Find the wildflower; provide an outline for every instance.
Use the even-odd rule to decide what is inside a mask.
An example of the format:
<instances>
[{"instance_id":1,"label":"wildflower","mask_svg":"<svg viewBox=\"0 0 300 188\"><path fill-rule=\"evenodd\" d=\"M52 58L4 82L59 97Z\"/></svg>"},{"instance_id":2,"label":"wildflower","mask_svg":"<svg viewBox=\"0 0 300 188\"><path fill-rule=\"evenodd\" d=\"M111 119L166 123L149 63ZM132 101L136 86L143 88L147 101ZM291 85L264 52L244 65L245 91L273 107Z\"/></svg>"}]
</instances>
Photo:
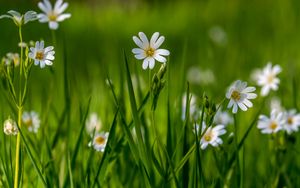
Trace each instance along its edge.
<instances>
[{"instance_id":1,"label":"wildflower","mask_svg":"<svg viewBox=\"0 0 300 188\"><path fill-rule=\"evenodd\" d=\"M135 58L140 60L144 58L142 66L143 69L147 69L149 66L149 69L153 69L155 64L155 60L160 61L158 62L165 63L167 59L163 56L167 56L171 53L168 50L164 49L158 49L160 46L164 41L164 36L159 36L159 32L155 32L152 36L149 43L148 37L147 39L146 35L142 32L139 32L138 34L140 38L133 36L133 39L135 43L139 48L135 48L131 51L135 54Z\"/></svg>"},{"instance_id":2,"label":"wildflower","mask_svg":"<svg viewBox=\"0 0 300 188\"><path fill-rule=\"evenodd\" d=\"M284 117L286 122L283 125L283 129L289 134L291 134L293 132L297 132L300 125L300 114L296 114L296 110L290 110L284 113Z\"/></svg>"},{"instance_id":3,"label":"wildflower","mask_svg":"<svg viewBox=\"0 0 300 188\"><path fill-rule=\"evenodd\" d=\"M269 62L265 68L257 75L257 84L262 87L261 91L261 95L264 96L268 95L269 92L272 88L272 90L276 90L278 89L278 85L280 82L279 78L275 77L281 72L281 67L278 65L274 65L276 66L272 67L272 63Z\"/></svg>"},{"instance_id":4,"label":"wildflower","mask_svg":"<svg viewBox=\"0 0 300 188\"><path fill-rule=\"evenodd\" d=\"M8 119L4 121L4 133L7 135L17 135L18 133L18 128L16 122L10 118L8 118Z\"/></svg>"},{"instance_id":5,"label":"wildflower","mask_svg":"<svg viewBox=\"0 0 300 188\"><path fill-rule=\"evenodd\" d=\"M214 147L216 147L223 143L222 139L218 137L226 133L225 126L223 125L218 125L214 127L211 127L213 126L208 127L206 131L201 138L200 142L201 148L202 150L206 149L206 148L209 144L213 146Z\"/></svg>"},{"instance_id":6,"label":"wildflower","mask_svg":"<svg viewBox=\"0 0 300 188\"><path fill-rule=\"evenodd\" d=\"M108 132L101 132L103 133L98 133L94 136L93 141L89 143L89 146L93 146L96 151L99 151L104 152L107 142L109 134Z\"/></svg>"},{"instance_id":7,"label":"wildflower","mask_svg":"<svg viewBox=\"0 0 300 188\"><path fill-rule=\"evenodd\" d=\"M7 52L6 57L3 58L4 64L7 66L9 66L13 64L15 67L19 65L20 61L20 58L18 53L8 53Z\"/></svg>"},{"instance_id":8,"label":"wildflower","mask_svg":"<svg viewBox=\"0 0 300 188\"><path fill-rule=\"evenodd\" d=\"M194 94L190 94L191 97L189 98L190 102L189 110L190 118L196 120L198 117L197 111L198 112L196 97L195 98ZM186 101L186 93L185 93L182 98L182 112L181 119L184 120L186 119L186 107L187 109L186 104L187 106Z\"/></svg>"},{"instance_id":9,"label":"wildflower","mask_svg":"<svg viewBox=\"0 0 300 188\"><path fill-rule=\"evenodd\" d=\"M216 124L221 124L227 126L225 125L231 124L233 123L233 119L232 116L230 116L228 112L224 111L218 110L216 114L215 113L214 122Z\"/></svg>"},{"instance_id":10,"label":"wildflower","mask_svg":"<svg viewBox=\"0 0 300 188\"><path fill-rule=\"evenodd\" d=\"M196 67L190 67L187 74L187 79L188 79L190 83L198 84L202 84L207 85L215 82L215 78L214 73L209 69L205 69L207 70L200 69Z\"/></svg>"},{"instance_id":11,"label":"wildflower","mask_svg":"<svg viewBox=\"0 0 300 188\"><path fill-rule=\"evenodd\" d=\"M66 9L68 7L68 3L63 3L63 0L57 0L53 8L51 4L49 1L50 0L43 0L43 2L39 2L38 5L38 7L45 13L42 13L38 14L38 18L41 23L44 23L49 22L49 28L53 30L59 29L58 28L59 24L57 23L71 17L71 14L67 13L62 14Z\"/></svg>"},{"instance_id":12,"label":"wildflower","mask_svg":"<svg viewBox=\"0 0 300 188\"><path fill-rule=\"evenodd\" d=\"M9 10L11 11L8 11L8 15L2 15L1 14L0 19L4 18L8 18L13 20L15 24L19 27L31 21L33 21L37 19L37 15L36 12L32 11L28 11L23 15L22 15L18 12L13 10Z\"/></svg>"},{"instance_id":13,"label":"wildflower","mask_svg":"<svg viewBox=\"0 0 300 188\"><path fill-rule=\"evenodd\" d=\"M24 112L22 116L22 120L24 125L27 127L28 131L32 132L37 133L38 130L40 126L40 120L38 115L35 111L32 111L28 112Z\"/></svg>"},{"instance_id":14,"label":"wildflower","mask_svg":"<svg viewBox=\"0 0 300 188\"><path fill-rule=\"evenodd\" d=\"M34 60L34 64L37 65L41 64L40 65L40 67L43 68L45 67L45 65L51 66L53 64L52 61L54 58L55 51L53 50L54 48L53 46L49 46L45 48L44 47L44 41L37 41L35 45L35 47L31 47L28 56L32 59Z\"/></svg>"},{"instance_id":15,"label":"wildflower","mask_svg":"<svg viewBox=\"0 0 300 188\"><path fill-rule=\"evenodd\" d=\"M209 36L213 42L221 46L225 46L227 43L227 35L223 28L219 26L213 26L209 31L209 33L208 31Z\"/></svg>"},{"instance_id":16,"label":"wildflower","mask_svg":"<svg viewBox=\"0 0 300 188\"><path fill-rule=\"evenodd\" d=\"M91 135L95 133L93 132L97 132L101 129L102 125L101 118L100 120L98 116L95 112L91 114L89 118L86 122L86 126L85 126L87 133Z\"/></svg>"},{"instance_id":17,"label":"wildflower","mask_svg":"<svg viewBox=\"0 0 300 188\"><path fill-rule=\"evenodd\" d=\"M263 134L268 134L275 133L282 129L283 126L285 122L284 115L282 112L278 112L277 110L272 110L270 118L264 115L260 115L259 118L257 127L260 129Z\"/></svg>"},{"instance_id":18,"label":"wildflower","mask_svg":"<svg viewBox=\"0 0 300 188\"><path fill-rule=\"evenodd\" d=\"M247 82L243 82L239 80L237 80L232 84L226 94L226 98L230 99L228 106L228 108L229 108L233 107L232 112L236 114L239 106L241 109L241 110L245 111L249 108L253 106L252 102L248 99L253 99L257 97L258 96L254 93L251 93L257 89L254 87L247 87Z\"/></svg>"}]
</instances>

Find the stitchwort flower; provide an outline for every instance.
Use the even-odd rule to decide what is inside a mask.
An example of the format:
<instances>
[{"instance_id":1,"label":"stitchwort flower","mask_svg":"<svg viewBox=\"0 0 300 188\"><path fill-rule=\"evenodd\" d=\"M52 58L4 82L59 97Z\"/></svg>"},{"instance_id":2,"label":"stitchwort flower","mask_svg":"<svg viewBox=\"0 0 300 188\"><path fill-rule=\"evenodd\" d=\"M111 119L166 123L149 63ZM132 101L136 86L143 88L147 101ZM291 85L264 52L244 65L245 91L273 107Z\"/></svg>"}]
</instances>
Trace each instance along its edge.
<instances>
[{"instance_id":1,"label":"stitchwort flower","mask_svg":"<svg viewBox=\"0 0 300 188\"><path fill-rule=\"evenodd\" d=\"M107 142L109 134L109 132L101 132L103 133L98 133L94 136L93 140L89 143L89 146L93 146L96 151L99 151L104 152Z\"/></svg>"},{"instance_id":2,"label":"stitchwort flower","mask_svg":"<svg viewBox=\"0 0 300 188\"><path fill-rule=\"evenodd\" d=\"M94 131L97 133L102 127L102 123L101 120L95 112L93 112L90 116L88 120L86 121L86 125L85 127L88 134L93 135Z\"/></svg>"},{"instance_id":3,"label":"stitchwort flower","mask_svg":"<svg viewBox=\"0 0 300 188\"><path fill-rule=\"evenodd\" d=\"M270 90L276 90L278 89L278 85L280 82L279 78L275 77L281 72L282 68L278 65L276 65L272 67L272 63L268 63L264 69L257 75L257 84L262 87L261 90L261 94L262 96L266 96L268 95Z\"/></svg>"},{"instance_id":4,"label":"stitchwort flower","mask_svg":"<svg viewBox=\"0 0 300 188\"><path fill-rule=\"evenodd\" d=\"M162 63L166 63L167 59L163 56L167 56L171 53L168 50L164 49L158 49L164 41L164 36L159 36L159 32L155 32L152 36L150 40L150 43L147 37L143 32L138 32L139 38L133 35L133 39L135 43L139 48L135 48L131 51L135 54L135 58L139 60L143 60L142 68L145 70L149 67L149 69L153 69L155 65L155 60L156 60Z\"/></svg>"},{"instance_id":5,"label":"stitchwort flower","mask_svg":"<svg viewBox=\"0 0 300 188\"><path fill-rule=\"evenodd\" d=\"M232 84L226 94L226 98L230 99L229 103L228 104L228 108L229 108L233 107L232 111L233 113L237 113L238 109L238 107L242 109L241 110L245 111L249 108L253 106L252 102L248 99L254 99L258 96L254 93L251 93L257 89L254 87L247 87L247 82L243 82L239 80L237 80Z\"/></svg>"},{"instance_id":6,"label":"stitchwort flower","mask_svg":"<svg viewBox=\"0 0 300 188\"><path fill-rule=\"evenodd\" d=\"M10 118L8 118L8 119L4 121L4 133L7 135L17 135L18 133L18 128L16 122Z\"/></svg>"},{"instance_id":7,"label":"stitchwort flower","mask_svg":"<svg viewBox=\"0 0 300 188\"><path fill-rule=\"evenodd\" d=\"M41 68L44 68L45 66L46 65L51 66L53 63L55 51L53 50L54 48L53 46L49 46L45 48L44 47L44 41L37 41L35 45L35 47L31 47L30 50L29 55L28 53L29 58L33 59L35 65L40 65Z\"/></svg>"},{"instance_id":8,"label":"stitchwort flower","mask_svg":"<svg viewBox=\"0 0 300 188\"><path fill-rule=\"evenodd\" d=\"M204 150L209 145L213 145L211 146L216 147L223 143L222 139L218 136L220 136L226 133L225 126L223 125L216 125L215 127L209 126L206 131L202 137L200 141L201 149ZM202 129L203 131L203 126Z\"/></svg>"},{"instance_id":9,"label":"stitchwort flower","mask_svg":"<svg viewBox=\"0 0 300 188\"><path fill-rule=\"evenodd\" d=\"M31 111L29 112L24 112L22 116L22 120L24 125L28 128L28 131L32 132L37 133L40 126L40 119L38 115L35 111Z\"/></svg>"},{"instance_id":10,"label":"stitchwort flower","mask_svg":"<svg viewBox=\"0 0 300 188\"><path fill-rule=\"evenodd\" d=\"M63 0L57 0L53 8L51 4L49 1L50 0L43 0L43 2L39 2L38 5L38 7L45 13L42 13L38 14L38 18L41 23L44 23L49 22L49 28L53 30L54 30L58 29L59 25L58 22L61 22L66 19L71 17L71 14L67 13L63 13L66 9L68 7L68 3L63 3Z\"/></svg>"},{"instance_id":11,"label":"stitchwort flower","mask_svg":"<svg viewBox=\"0 0 300 188\"><path fill-rule=\"evenodd\" d=\"M282 129L285 123L285 121L284 114L281 112L276 111L278 110L272 110L270 117L270 118L265 115L260 115L259 118L257 127L260 129L263 134L270 134L275 133Z\"/></svg>"},{"instance_id":12,"label":"stitchwort flower","mask_svg":"<svg viewBox=\"0 0 300 188\"><path fill-rule=\"evenodd\" d=\"M285 121L286 121L283 125L283 129L289 134L291 134L293 132L297 132L300 125L300 114L298 114L297 115L296 110L293 109L293 110L286 111L284 114Z\"/></svg>"}]
</instances>

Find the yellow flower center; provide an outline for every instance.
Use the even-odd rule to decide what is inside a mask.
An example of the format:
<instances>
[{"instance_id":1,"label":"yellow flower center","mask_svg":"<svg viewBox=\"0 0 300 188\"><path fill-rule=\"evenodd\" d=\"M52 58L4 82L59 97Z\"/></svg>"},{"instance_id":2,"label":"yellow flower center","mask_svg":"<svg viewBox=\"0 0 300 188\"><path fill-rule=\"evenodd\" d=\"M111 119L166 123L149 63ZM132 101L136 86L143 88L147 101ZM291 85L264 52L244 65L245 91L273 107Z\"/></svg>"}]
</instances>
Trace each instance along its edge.
<instances>
[{"instance_id":1,"label":"yellow flower center","mask_svg":"<svg viewBox=\"0 0 300 188\"><path fill-rule=\"evenodd\" d=\"M293 118L292 117L288 117L287 122L290 126L291 125L293 124Z\"/></svg>"},{"instance_id":2,"label":"yellow flower center","mask_svg":"<svg viewBox=\"0 0 300 188\"><path fill-rule=\"evenodd\" d=\"M273 130L275 130L277 127L278 126L276 122L271 122L270 126L269 127Z\"/></svg>"},{"instance_id":3,"label":"yellow flower center","mask_svg":"<svg viewBox=\"0 0 300 188\"><path fill-rule=\"evenodd\" d=\"M207 143L208 142L212 140L212 136L213 136L211 131L207 132L204 136L204 139Z\"/></svg>"},{"instance_id":4,"label":"yellow flower center","mask_svg":"<svg viewBox=\"0 0 300 188\"><path fill-rule=\"evenodd\" d=\"M149 48L145 50L146 56L151 57L154 55L155 49L154 49L150 47Z\"/></svg>"},{"instance_id":5,"label":"yellow flower center","mask_svg":"<svg viewBox=\"0 0 300 188\"><path fill-rule=\"evenodd\" d=\"M272 74L268 75L267 80L268 84L272 84L274 80L274 76L275 75Z\"/></svg>"},{"instance_id":6,"label":"yellow flower center","mask_svg":"<svg viewBox=\"0 0 300 188\"><path fill-rule=\"evenodd\" d=\"M100 145L105 143L105 138L101 137L103 136L98 136L95 140L96 143Z\"/></svg>"},{"instance_id":7,"label":"yellow flower center","mask_svg":"<svg viewBox=\"0 0 300 188\"><path fill-rule=\"evenodd\" d=\"M241 96L240 92L239 92L235 90L231 93L231 98L235 100L236 101L240 100Z\"/></svg>"},{"instance_id":8,"label":"yellow flower center","mask_svg":"<svg viewBox=\"0 0 300 188\"><path fill-rule=\"evenodd\" d=\"M43 60L44 58L44 53L42 52L36 52L36 57L34 57L38 60Z\"/></svg>"},{"instance_id":9,"label":"yellow flower center","mask_svg":"<svg viewBox=\"0 0 300 188\"><path fill-rule=\"evenodd\" d=\"M55 12L50 12L48 15L49 22L50 21L56 21L57 19L57 14L53 13Z\"/></svg>"},{"instance_id":10,"label":"yellow flower center","mask_svg":"<svg viewBox=\"0 0 300 188\"><path fill-rule=\"evenodd\" d=\"M25 126L28 128L32 126L33 124L31 117L30 119L29 119L25 121L24 122Z\"/></svg>"}]
</instances>

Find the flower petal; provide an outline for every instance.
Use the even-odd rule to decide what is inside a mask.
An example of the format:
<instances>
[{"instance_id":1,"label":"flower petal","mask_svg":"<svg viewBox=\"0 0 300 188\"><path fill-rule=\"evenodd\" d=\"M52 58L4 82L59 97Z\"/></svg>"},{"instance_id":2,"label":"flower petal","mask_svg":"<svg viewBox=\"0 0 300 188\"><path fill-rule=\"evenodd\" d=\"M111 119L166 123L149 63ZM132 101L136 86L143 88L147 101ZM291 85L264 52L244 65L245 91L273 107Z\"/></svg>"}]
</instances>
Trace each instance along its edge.
<instances>
[{"instance_id":1,"label":"flower petal","mask_svg":"<svg viewBox=\"0 0 300 188\"><path fill-rule=\"evenodd\" d=\"M164 49L157 49L155 52L160 55L166 56L170 55L170 52L168 50Z\"/></svg>"},{"instance_id":2,"label":"flower petal","mask_svg":"<svg viewBox=\"0 0 300 188\"><path fill-rule=\"evenodd\" d=\"M149 63L148 58L145 58L142 65L142 67L145 71L148 67Z\"/></svg>"},{"instance_id":3,"label":"flower petal","mask_svg":"<svg viewBox=\"0 0 300 188\"><path fill-rule=\"evenodd\" d=\"M142 41L137 37L135 36L133 36L133 40L137 46L143 49L144 49Z\"/></svg>"},{"instance_id":4,"label":"flower petal","mask_svg":"<svg viewBox=\"0 0 300 188\"><path fill-rule=\"evenodd\" d=\"M155 44L159 36L159 32L155 32L152 36L150 41L150 45L152 48Z\"/></svg>"},{"instance_id":5,"label":"flower petal","mask_svg":"<svg viewBox=\"0 0 300 188\"><path fill-rule=\"evenodd\" d=\"M155 61L154 58L149 58L149 68L152 69L153 69L155 65Z\"/></svg>"},{"instance_id":6,"label":"flower petal","mask_svg":"<svg viewBox=\"0 0 300 188\"><path fill-rule=\"evenodd\" d=\"M66 19L71 17L71 14L67 13L63 14L62 14L58 16L56 20L59 22L60 22Z\"/></svg>"},{"instance_id":7,"label":"flower petal","mask_svg":"<svg viewBox=\"0 0 300 188\"><path fill-rule=\"evenodd\" d=\"M56 30L58 27L58 23L56 22L50 21L49 24L49 28L53 30Z\"/></svg>"},{"instance_id":8,"label":"flower petal","mask_svg":"<svg viewBox=\"0 0 300 188\"><path fill-rule=\"evenodd\" d=\"M143 44L143 49L147 48L149 46L149 42L147 37L146 36L143 32L139 32L138 34Z\"/></svg>"},{"instance_id":9,"label":"flower petal","mask_svg":"<svg viewBox=\"0 0 300 188\"><path fill-rule=\"evenodd\" d=\"M158 39L153 46L154 50L155 49L159 48L162 43L164 42L165 38L166 37L162 36L158 38Z\"/></svg>"}]
</instances>

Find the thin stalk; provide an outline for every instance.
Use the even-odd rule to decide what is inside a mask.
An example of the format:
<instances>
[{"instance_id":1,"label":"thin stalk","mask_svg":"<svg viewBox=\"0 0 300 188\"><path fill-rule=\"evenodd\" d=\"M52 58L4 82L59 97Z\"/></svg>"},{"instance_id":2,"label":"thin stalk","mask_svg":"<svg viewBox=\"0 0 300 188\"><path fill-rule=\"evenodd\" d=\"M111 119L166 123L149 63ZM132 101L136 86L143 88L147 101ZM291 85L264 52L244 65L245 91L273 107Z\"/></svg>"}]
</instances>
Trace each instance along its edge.
<instances>
[{"instance_id":1,"label":"thin stalk","mask_svg":"<svg viewBox=\"0 0 300 188\"><path fill-rule=\"evenodd\" d=\"M235 140L236 153L234 154L236 154L235 158L236 156L237 168L237 177L238 187L240 187L240 182L241 184L240 177L240 172L241 172L239 160L239 154L238 139L237 121L237 119L236 114L233 115L234 121L234 131L235 137L234 142Z\"/></svg>"},{"instance_id":2,"label":"thin stalk","mask_svg":"<svg viewBox=\"0 0 300 188\"><path fill-rule=\"evenodd\" d=\"M18 124L19 128L21 128L22 120L22 113L23 109L22 98L22 82L23 64L23 48L21 45L20 54L20 66L19 85L19 100L17 105L18 111ZM18 132L17 136L16 151L16 155L15 160L16 158L15 165L15 171L14 184L14 188L18 188L19 184L19 175L20 157L20 148L21 142L20 133ZM22 28L23 27L19 26L19 33L20 43L24 42L23 41L22 36Z\"/></svg>"}]
</instances>

